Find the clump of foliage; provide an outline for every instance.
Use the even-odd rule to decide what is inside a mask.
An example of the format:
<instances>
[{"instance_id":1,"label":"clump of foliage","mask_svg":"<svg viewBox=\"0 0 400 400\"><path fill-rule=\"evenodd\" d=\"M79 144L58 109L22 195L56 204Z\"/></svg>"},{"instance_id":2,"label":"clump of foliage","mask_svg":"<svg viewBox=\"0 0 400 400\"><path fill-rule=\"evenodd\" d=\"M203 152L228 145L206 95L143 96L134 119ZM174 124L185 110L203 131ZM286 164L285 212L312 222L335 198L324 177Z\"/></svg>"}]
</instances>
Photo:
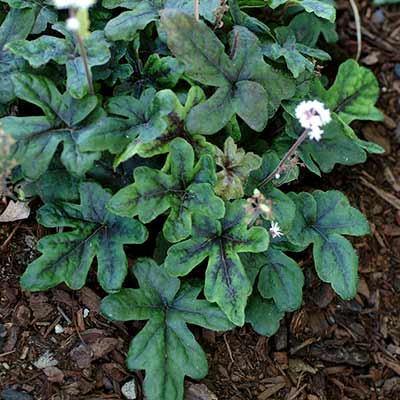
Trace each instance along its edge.
<instances>
[{"instance_id":1,"label":"clump of foliage","mask_svg":"<svg viewBox=\"0 0 400 400\"><path fill-rule=\"evenodd\" d=\"M21 280L22 287L30 291L45 290L64 282L73 289L81 289L92 272L97 272L98 283L108 294L101 303L102 315L117 321L144 320L148 322L132 341L127 362L129 368L146 370L144 387L148 400L182 400L184 376L200 379L208 372L205 354L186 324L224 331L249 322L259 334L274 335L284 314L301 307L304 276L295 254L312 247L315 271L322 281L330 283L339 296L346 300L356 296L358 257L347 237L368 234L367 220L338 190L297 192L291 184L306 169L319 176L332 171L337 164L352 165L366 161L367 152L382 153L381 147L359 139L350 124L355 120L382 120L382 115L374 106L378 96L378 84L372 73L351 60L342 63L332 83L324 74L323 66L329 59L330 46L336 41L334 4L329 0L312 1L260 0L201 1L196 17L194 3L181 0L140 1L104 0L84 9L71 1L69 12L56 9L51 1L3 0L0 33L0 73L1 130L12 137L13 158L18 164L12 176L26 198L39 195L44 204L37 213L38 222L48 228L64 228L41 239L38 245L41 256L29 265ZM132 288L127 286L128 259L133 260ZM68 0L57 0L56 5L68 6Z\"/></svg>"}]
</instances>

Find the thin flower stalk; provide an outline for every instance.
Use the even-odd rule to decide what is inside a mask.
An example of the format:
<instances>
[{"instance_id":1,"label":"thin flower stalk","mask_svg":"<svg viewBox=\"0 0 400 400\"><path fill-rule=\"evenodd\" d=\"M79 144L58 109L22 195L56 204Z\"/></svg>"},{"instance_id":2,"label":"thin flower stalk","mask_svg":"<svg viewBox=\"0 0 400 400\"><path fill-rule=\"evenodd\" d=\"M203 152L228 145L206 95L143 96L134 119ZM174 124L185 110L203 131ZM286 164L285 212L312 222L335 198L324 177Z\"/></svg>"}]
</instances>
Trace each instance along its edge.
<instances>
[{"instance_id":1,"label":"thin flower stalk","mask_svg":"<svg viewBox=\"0 0 400 400\"><path fill-rule=\"evenodd\" d=\"M199 21L199 0L194 0L194 15L196 20Z\"/></svg>"},{"instance_id":2,"label":"thin flower stalk","mask_svg":"<svg viewBox=\"0 0 400 400\"><path fill-rule=\"evenodd\" d=\"M90 68L89 66L87 53L84 44L83 39L78 29L74 31L75 36L79 46L81 56L83 61L85 73L87 79L89 91L90 95L95 95L95 94L91 73ZM69 19L76 20L76 13L75 9L71 8L69 10Z\"/></svg>"},{"instance_id":3,"label":"thin flower stalk","mask_svg":"<svg viewBox=\"0 0 400 400\"><path fill-rule=\"evenodd\" d=\"M287 161L293 156L299 147L307 138L318 141L320 140L323 134L321 127L327 124L331 121L330 111L324 108L324 104L316 100L311 101L303 101L296 107L295 114L300 124L305 130L298 138L272 172L261 182L259 187L261 188L274 179L279 179Z\"/></svg>"}]
</instances>

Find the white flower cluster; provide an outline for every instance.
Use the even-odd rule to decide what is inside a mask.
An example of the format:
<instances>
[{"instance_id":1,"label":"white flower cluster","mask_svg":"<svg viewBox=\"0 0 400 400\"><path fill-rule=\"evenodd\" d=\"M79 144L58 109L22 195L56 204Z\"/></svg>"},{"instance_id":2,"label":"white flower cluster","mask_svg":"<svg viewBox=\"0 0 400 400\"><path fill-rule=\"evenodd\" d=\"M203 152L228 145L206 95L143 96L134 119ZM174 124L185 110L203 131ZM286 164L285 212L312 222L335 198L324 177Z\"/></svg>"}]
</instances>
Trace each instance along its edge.
<instances>
[{"instance_id":1,"label":"white flower cluster","mask_svg":"<svg viewBox=\"0 0 400 400\"><path fill-rule=\"evenodd\" d=\"M56 8L61 9L66 9L70 8L79 9L86 9L90 7L94 4L96 0L53 0L53 2Z\"/></svg>"},{"instance_id":2,"label":"white flower cluster","mask_svg":"<svg viewBox=\"0 0 400 400\"><path fill-rule=\"evenodd\" d=\"M330 111L323 106L325 105L317 100L310 101L303 101L296 107L295 114L301 126L308 131L308 135L310 139L320 140L323 133L321 127L331 121Z\"/></svg>"}]
</instances>

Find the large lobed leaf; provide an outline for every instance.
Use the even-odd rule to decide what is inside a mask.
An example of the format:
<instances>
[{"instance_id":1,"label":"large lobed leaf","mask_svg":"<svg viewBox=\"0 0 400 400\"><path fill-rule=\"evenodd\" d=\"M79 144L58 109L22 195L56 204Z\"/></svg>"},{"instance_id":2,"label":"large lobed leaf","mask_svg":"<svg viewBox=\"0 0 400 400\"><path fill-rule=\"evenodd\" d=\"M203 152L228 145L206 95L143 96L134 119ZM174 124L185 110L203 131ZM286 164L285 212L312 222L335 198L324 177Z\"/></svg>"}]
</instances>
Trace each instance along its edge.
<instances>
[{"instance_id":1,"label":"large lobed leaf","mask_svg":"<svg viewBox=\"0 0 400 400\"><path fill-rule=\"evenodd\" d=\"M205 100L205 95L202 89L197 86L191 86L185 97L187 98L182 106L181 101L173 91L169 89L160 90L157 94L157 100L160 104L161 110L165 114L168 121L167 129L164 130L163 133L150 142L144 143L139 143L135 146L135 150L140 157L146 158L165 153L170 152L170 144L178 137L186 140L193 148L197 157L199 157L203 154L208 154L210 155L214 153L215 146L207 142L204 136L189 133L186 129L186 120L191 109Z\"/></svg>"},{"instance_id":2,"label":"large lobed leaf","mask_svg":"<svg viewBox=\"0 0 400 400\"><path fill-rule=\"evenodd\" d=\"M215 164L210 155L201 156L196 165L193 148L184 139L176 138L170 145L170 154L166 165L170 170L169 174L162 171L150 168L145 166L136 168L134 172L135 183L120 190L110 202L109 208L117 214L127 216L137 215L144 224L153 220L158 216L168 211L168 217L164 224L163 232L166 239L172 242L177 242L188 237L192 231L192 215L197 214L203 214L215 219L221 218L224 214L224 202L214 194L212 186L216 181Z\"/></svg>"},{"instance_id":3,"label":"large lobed leaf","mask_svg":"<svg viewBox=\"0 0 400 400\"><path fill-rule=\"evenodd\" d=\"M58 29L66 35L64 39L52 36L43 35L36 39L31 41L23 39L11 42L7 47L12 53L27 60L34 69L40 67L51 61L66 66L67 84L67 89L73 98L82 98L89 93L89 89L83 61L78 45L70 34L60 27ZM109 49L110 45L105 39L103 31L94 31L84 41L88 64L90 68L105 64L110 60L111 54Z\"/></svg>"},{"instance_id":4,"label":"large lobed leaf","mask_svg":"<svg viewBox=\"0 0 400 400\"><path fill-rule=\"evenodd\" d=\"M290 241L301 246L307 246L313 242L313 252L316 271L321 280L331 283L334 290L344 299L349 299L355 296L357 290L358 276L358 258L351 244L343 235L350 235L357 236L369 233L369 226L367 221L360 211L350 206L349 201L342 193L334 190L323 192L318 190L311 193L289 194L295 203L297 208L292 230L287 234Z\"/></svg>"},{"instance_id":5,"label":"large lobed leaf","mask_svg":"<svg viewBox=\"0 0 400 400\"><path fill-rule=\"evenodd\" d=\"M104 121L104 116L97 108L97 97L89 96L79 100L74 99L66 92L62 96L52 81L46 78L27 74L15 74L13 81L16 95L21 99L36 105L43 110L44 116L26 117L7 117L0 119L0 126L16 140L15 158L21 166L25 177L34 180L44 174L54 156L59 145L63 142L63 149L61 153L61 161L71 174L81 176L92 167L94 161L101 157L99 152L80 152L77 146L78 138L85 130L89 126L96 130L106 129L110 131L112 127Z\"/></svg>"},{"instance_id":6,"label":"large lobed leaf","mask_svg":"<svg viewBox=\"0 0 400 400\"><path fill-rule=\"evenodd\" d=\"M265 254L265 263L262 265L259 277L258 286L259 293L266 299L273 299L276 306L280 311L295 311L300 307L302 300L302 288L304 284L304 277L301 270L295 261L279 250L275 249L271 246Z\"/></svg>"},{"instance_id":7,"label":"large lobed leaf","mask_svg":"<svg viewBox=\"0 0 400 400\"><path fill-rule=\"evenodd\" d=\"M15 97L12 79L13 74L26 68L26 62L21 58L14 55L8 50L7 46L14 41L17 40L25 39L31 31L35 20L34 11L28 8L22 9L13 9L8 12L0 28L0 103L7 103L15 99Z\"/></svg>"},{"instance_id":8,"label":"large lobed leaf","mask_svg":"<svg viewBox=\"0 0 400 400\"><path fill-rule=\"evenodd\" d=\"M87 129L84 135L81 135L78 142L79 148L83 151L101 151L108 150L119 155L115 158L114 167L127 160L139 152L142 147L153 143L155 139L163 135L169 126L167 116L171 111L168 104L162 101L153 88L150 88L143 91L139 99L132 96L115 96L111 98L107 104L107 112L118 117L110 117L104 120L121 127L120 131L110 130L99 130L95 125L92 130Z\"/></svg>"},{"instance_id":9,"label":"large lobed leaf","mask_svg":"<svg viewBox=\"0 0 400 400\"><path fill-rule=\"evenodd\" d=\"M142 30L150 23L154 21L158 21L160 11L166 9L177 9L183 12L190 13L194 13L194 6L192 0L133 0L129 1L123 0L103 0L103 6L112 9L119 7L127 8L131 11L125 11L108 22L105 28L105 32L108 38L112 40L124 40L129 41L134 39L137 31ZM216 13L221 4L219 0L203 0L199 2L199 14L210 22L214 22L216 18Z\"/></svg>"},{"instance_id":10,"label":"large lobed leaf","mask_svg":"<svg viewBox=\"0 0 400 400\"><path fill-rule=\"evenodd\" d=\"M62 227L73 229L44 237L39 241L38 250L44 254L30 264L21 278L21 285L27 290L36 291L48 289L64 282L73 289L79 289L84 286L87 275L95 257L97 258L97 272L99 283L105 291L112 293L120 290L128 270L127 259L123 248L123 244L136 244L143 243L147 238L147 230L141 223L134 219L119 217L112 214L106 209L106 204L112 196L97 183L80 183L79 189L81 201L79 205L70 203L47 204L40 209L38 219L41 224L49 228Z\"/></svg>"},{"instance_id":11,"label":"large lobed leaf","mask_svg":"<svg viewBox=\"0 0 400 400\"><path fill-rule=\"evenodd\" d=\"M330 110L332 118L331 122L323 127L324 134L320 141L306 140L297 151L307 167L316 174L320 174L320 170L324 172L330 172L336 164L352 165L366 161L366 151L380 153L384 150L378 146L360 140L348 124L355 120L371 120L375 121L382 120L382 114L375 106L379 93L379 85L373 73L365 68L360 66L353 60L349 60L340 65L335 82L328 90L323 87L320 79L314 79L310 88L309 98L321 100ZM303 129L294 118L294 110L298 102L293 103L284 106L292 117L286 116L287 121L286 134L294 139L302 133Z\"/></svg>"},{"instance_id":12,"label":"large lobed leaf","mask_svg":"<svg viewBox=\"0 0 400 400\"><path fill-rule=\"evenodd\" d=\"M236 114L246 122L253 130L262 131L265 127L268 120L275 112L283 99L291 98L294 93L294 82L284 74L275 70L264 62L262 53L256 36L243 26L236 26L231 35L231 56L226 55L223 45L214 33L205 23L197 21L190 15L174 10L166 10L162 12L161 23L162 28L167 34L167 42L169 47L179 61L184 64L186 76L205 85L217 87L215 93L205 102L193 108L188 116L187 127L190 132L209 135L215 133L226 125L231 119Z\"/></svg>"},{"instance_id":13,"label":"large lobed leaf","mask_svg":"<svg viewBox=\"0 0 400 400\"><path fill-rule=\"evenodd\" d=\"M132 341L129 349L127 362L129 369L144 369L147 373L143 384L148 400L182 400L184 387L183 383L185 374L194 379L202 379L207 373L207 360L204 352L187 327L187 323L198 325L205 328L222 331L230 329L232 325L217 306L211 304L207 301L197 299L202 287L196 283L190 284L186 282L181 287L179 279L171 277L167 274L165 269L159 266L152 259L139 259L134 266L133 270L139 285L139 289L122 289L119 293L110 295L103 299L100 309L106 317L116 321L149 320L145 326Z\"/></svg>"},{"instance_id":14,"label":"large lobed leaf","mask_svg":"<svg viewBox=\"0 0 400 400\"><path fill-rule=\"evenodd\" d=\"M330 110L338 115L338 116L345 124L349 124L354 120L365 120L380 121L384 118L382 114L375 106L379 96L379 85L377 80L373 73L366 68L361 66L354 60L348 60L340 65L336 78L332 86L328 90L324 89L320 81L315 80L315 86L311 88L311 95L316 97L323 101Z\"/></svg>"},{"instance_id":15,"label":"large lobed leaf","mask_svg":"<svg viewBox=\"0 0 400 400\"><path fill-rule=\"evenodd\" d=\"M268 5L274 9L284 4L298 5L304 8L306 12L313 13L319 17L329 20L330 22L334 22L336 18L336 11L333 0L293 0L289 2L288 0L268 0Z\"/></svg>"},{"instance_id":16,"label":"large lobed leaf","mask_svg":"<svg viewBox=\"0 0 400 400\"><path fill-rule=\"evenodd\" d=\"M258 253L267 250L269 242L269 233L262 227L247 227L247 220L243 201L238 200L231 203L226 203L226 212L224 217L221 221L202 215L195 215L191 239L175 244L168 249L165 265L169 273L174 276L184 276L208 257L205 281L205 295L208 301L217 303L231 321L237 325L242 326L245 320L245 309L248 297L251 293L252 286L239 255L242 252Z\"/></svg>"}]
</instances>

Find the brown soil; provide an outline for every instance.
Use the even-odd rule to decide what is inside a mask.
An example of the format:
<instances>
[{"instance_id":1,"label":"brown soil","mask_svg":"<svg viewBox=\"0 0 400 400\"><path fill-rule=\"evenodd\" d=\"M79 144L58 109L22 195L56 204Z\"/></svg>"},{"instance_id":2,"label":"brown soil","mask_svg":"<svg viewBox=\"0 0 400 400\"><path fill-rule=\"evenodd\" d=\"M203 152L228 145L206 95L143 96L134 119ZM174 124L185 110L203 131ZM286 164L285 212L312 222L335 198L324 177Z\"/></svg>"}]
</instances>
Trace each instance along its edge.
<instances>
[{"instance_id":1,"label":"brown soil","mask_svg":"<svg viewBox=\"0 0 400 400\"><path fill-rule=\"evenodd\" d=\"M311 182L310 187L326 189L333 188L344 191L355 205L366 214L371 224L372 236L354 240L360 259L360 283L357 297L347 303L335 297L329 286L318 282L313 271L311 257L305 256L302 260L306 281L303 309L286 316L277 335L269 339L258 335L248 326L222 335L203 330L194 331L208 354L210 373L203 382L222 400L262 400L271 399L300 400L373 399L400 400L400 115L400 77L394 75L394 64L400 61L400 7L384 7L384 19L381 23L370 4L363 2L360 7L364 39L361 63L373 69L380 81L382 93L378 106L386 113L384 124L368 123L356 125L366 138L382 145L387 151L384 156L371 156L366 164L348 168L337 168L333 174ZM0 226L0 389L11 388L16 390L12 399L20 400L121 399L121 386L134 375L139 383L139 399L144 398L140 392L141 374L127 371L124 362L130 335L139 327L135 324L112 324L102 318L97 311L102 294L95 284L78 292L71 291L64 286L42 293L22 292L17 281L27 263L36 257L35 244L45 233L33 220ZM347 2L339 4L340 51L352 56L356 51L355 28ZM32 364L47 351L51 352L58 363L45 369L38 369ZM64 332L56 334L54 328L58 324L64 327Z\"/></svg>"}]
</instances>

